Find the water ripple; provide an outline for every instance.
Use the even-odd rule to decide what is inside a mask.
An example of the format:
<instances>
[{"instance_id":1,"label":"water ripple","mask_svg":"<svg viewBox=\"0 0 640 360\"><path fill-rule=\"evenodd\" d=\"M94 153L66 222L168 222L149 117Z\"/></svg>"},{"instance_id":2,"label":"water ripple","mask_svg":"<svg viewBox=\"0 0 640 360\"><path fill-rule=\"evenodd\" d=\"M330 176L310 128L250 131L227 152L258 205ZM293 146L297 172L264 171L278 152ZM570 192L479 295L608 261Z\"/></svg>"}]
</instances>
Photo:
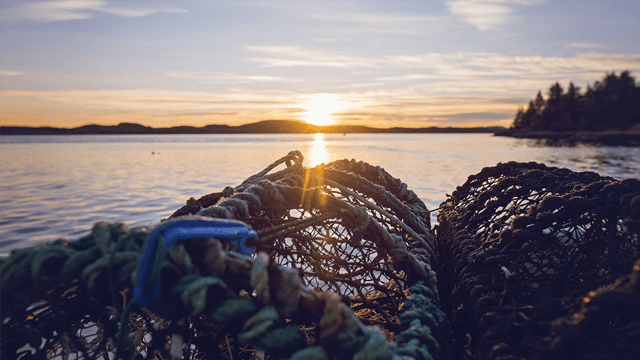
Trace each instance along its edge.
<instances>
[{"instance_id":1,"label":"water ripple","mask_svg":"<svg viewBox=\"0 0 640 360\"><path fill-rule=\"evenodd\" d=\"M292 150L299 149L309 160L316 139L311 135L217 135L133 136L0 136L0 225L0 249L2 253L60 238L75 239L88 233L95 221L123 221L132 226L150 226L167 217L185 203L186 199L220 191L226 186L234 186ZM342 159L357 159L385 168L390 174L403 180L426 204L428 208L434 209L470 175L499 162L516 161L535 161L579 171L591 171L618 178L640 178L640 148L580 146L568 147L547 147L533 142L492 136L484 134L419 134L349 135L325 134L323 146L327 161Z\"/></svg>"}]
</instances>

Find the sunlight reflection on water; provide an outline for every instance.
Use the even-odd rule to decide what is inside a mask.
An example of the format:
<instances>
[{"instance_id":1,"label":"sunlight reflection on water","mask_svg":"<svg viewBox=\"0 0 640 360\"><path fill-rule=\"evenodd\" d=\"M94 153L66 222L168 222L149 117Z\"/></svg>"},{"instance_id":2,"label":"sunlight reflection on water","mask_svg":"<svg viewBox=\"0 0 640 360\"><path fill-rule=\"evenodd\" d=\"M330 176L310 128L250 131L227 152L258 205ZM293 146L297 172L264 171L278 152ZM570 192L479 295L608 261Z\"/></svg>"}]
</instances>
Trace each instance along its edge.
<instances>
[{"instance_id":1,"label":"sunlight reflection on water","mask_svg":"<svg viewBox=\"0 0 640 360\"><path fill-rule=\"evenodd\" d=\"M317 134L313 135L204 135L123 136L0 136L0 253L7 253L13 249L31 246L37 242L54 240L60 237L75 239L88 232L96 221L123 221L132 226L149 226L168 216L192 196L196 198L238 184L292 150L300 150L305 157L304 165L308 167L341 159L356 159L380 166L407 184L425 203L429 209L435 209L455 188L484 167L507 161L535 161L579 171L592 171L617 178L640 177L640 148L579 146L571 147L545 147L526 141L480 134Z\"/></svg>"},{"instance_id":2,"label":"sunlight reflection on water","mask_svg":"<svg viewBox=\"0 0 640 360\"><path fill-rule=\"evenodd\" d=\"M327 163L329 156L326 149L326 143L324 139L325 134L319 133L316 134L314 134L314 138L310 152L308 167L314 167L323 163Z\"/></svg>"}]
</instances>

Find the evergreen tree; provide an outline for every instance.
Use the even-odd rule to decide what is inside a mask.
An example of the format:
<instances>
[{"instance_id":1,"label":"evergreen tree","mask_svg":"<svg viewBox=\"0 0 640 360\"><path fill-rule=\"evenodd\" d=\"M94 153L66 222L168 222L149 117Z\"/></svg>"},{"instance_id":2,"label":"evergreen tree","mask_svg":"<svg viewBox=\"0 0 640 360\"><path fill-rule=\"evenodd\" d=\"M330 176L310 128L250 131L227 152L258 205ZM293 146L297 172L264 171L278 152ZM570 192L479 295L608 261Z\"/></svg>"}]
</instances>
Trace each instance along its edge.
<instances>
[{"instance_id":1,"label":"evergreen tree","mask_svg":"<svg viewBox=\"0 0 640 360\"><path fill-rule=\"evenodd\" d=\"M541 125L544 130L561 131L562 129L561 123L563 122L562 118L563 116L562 112L563 92L564 91L560 84L557 82L549 88L547 93L548 97L545 107L541 115Z\"/></svg>"},{"instance_id":2,"label":"evergreen tree","mask_svg":"<svg viewBox=\"0 0 640 360\"><path fill-rule=\"evenodd\" d=\"M640 86L629 71L624 71L618 76L614 72L606 74L602 81L596 81L592 86L588 85L584 95L580 95L580 89L571 82L566 93L558 81L549 88L546 101L542 96L540 90L534 100L530 101L526 111L521 107L518 111L514 120L513 128L529 131L574 131L578 130L599 131L612 129L625 130L640 125Z\"/></svg>"},{"instance_id":3,"label":"evergreen tree","mask_svg":"<svg viewBox=\"0 0 640 360\"><path fill-rule=\"evenodd\" d=\"M521 105L518 109L512 125L512 128L518 128L518 129L526 127L523 115L524 115L524 110L522 106Z\"/></svg>"},{"instance_id":4,"label":"evergreen tree","mask_svg":"<svg viewBox=\"0 0 640 360\"><path fill-rule=\"evenodd\" d=\"M537 95L534 101L534 106L536 113L536 114L540 115L546 106L546 103L542 96L540 91L538 91Z\"/></svg>"},{"instance_id":5,"label":"evergreen tree","mask_svg":"<svg viewBox=\"0 0 640 360\"><path fill-rule=\"evenodd\" d=\"M532 109L530 125L530 130L545 130L544 125L542 119L542 115L544 110L546 106L546 103L542 96L540 90L536 97L530 105L533 105Z\"/></svg>"},{"instance_id":6,"label":"evergreen tree","mask_svg":"<svg viewBox=\"0 0 640 360\"><path fill-rule=\"evenodd\" d=\"M579 128L581 118L584 112L582 108L580 100L581 100L580 89L570 82L567 92L562 98L562 113L560 122L558 126L560 131L566 131Z\"/></svg>"},{"instance_id":7,"label":"evergreen tree","mask_svg":"<svg viewBox=\"0 0 640 360\"><path fill-rule=\"evenodd\" d=\"M524 122L526 125L525 129L531 130L535 130L534 125L537 115L536 108L534 103L533 100L531 100L527 109L523 115Z\"/></svg>"}]
</instances>

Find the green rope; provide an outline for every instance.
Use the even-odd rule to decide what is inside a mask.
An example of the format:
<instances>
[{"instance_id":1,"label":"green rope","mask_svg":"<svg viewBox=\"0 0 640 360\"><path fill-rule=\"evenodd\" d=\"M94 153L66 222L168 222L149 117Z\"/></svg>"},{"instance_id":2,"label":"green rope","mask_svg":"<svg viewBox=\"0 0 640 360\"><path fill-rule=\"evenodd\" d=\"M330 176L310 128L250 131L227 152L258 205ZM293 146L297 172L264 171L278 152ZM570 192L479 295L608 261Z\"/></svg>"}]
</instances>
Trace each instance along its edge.
<instances>
[{"instance_id":1,"label":"green rope","mask_svg":"<svg viewBox=\"0 0 640 360\"><path fill-rule=\"evenodd\" d=\"M333 219L356 236L366 235L371 244L394 267L390 282L398 288L393 296L386 295L395 308L394 316L400 315L396 346L387 340L387 335L378 328L364 325L338 295L311 291L304 286L298 270L279 266L265 253L251 258L225 253L218 241L204 240L195 251L189 243L175 244L166 250L160 240L148 284L153 284L162 272L164 290L173 322L190 317L204 317L224 327L240 344L263 350L277 358L350 359L387 359L409 355L418 359L447 358L448 350L445 337L448 325L439 309L435 276L430 267L435 259L432 248L433 242L426 207L406 185L380 168L363 163L339 162L310 169L302 167L302 154L294 151L234 188L190 201L172 216L194 213L211 217L237 219L252 218L260 207L286 211L300 208L317 216L295 222L297 232ZM56 343L50 326L43 331L42 322L71 316L76 309L68 309L55 316L48 313L21 323L13 313L30 314L29 304L59 295L88 299L103 327L98 350L86 346L82 353L107 356L108 340L113 341L112 352L116 358L142 355L131 339L130 321L143 312L135 302L125 299L135 283L135 273L148 231L131 230L122 224L97 223L90 234L74 242L61 241L16 252L1 264L3 333L1 345L3 353L13 354L29 340L15 334L30 333L34 339L48 339L48 347ZM316 341L310 347L298 325L316 325ZM157 341L144 350L149 358L159 351L165 358L170 354ZM396 326L380 304L375 304L393 330ZM100 308L113 307L114 320L101 314ZM147 331L164 339L165 333L153 328L147 320ZM341 199L323 189L324 184L342 192ZM285 236L272 226L265 238ZM71 325L56 330L59 342L62 333L75 331ZM269 174L276 166L285 163L286 169ZM384 292L386 284L377 284L375 290ZM397 313L406 295L403 313Z\"/></svg>"},{"instance_id":2,"label":"green rope","mask_svg":"<svg viewBox=\"0 0 640 360\"><path fill-rule=\"evenodd\" d=\"M157 258L163 271L170 273L164 287L169 291L177 316L206 314L215 321L228 325L239 324L238 339L241 344L250 344L259 350L295 359L314 353L315 358L333 357L358 359L393 358L393 346L378 328L364 326L336 294L311 292L303 287L295 270L276 266L264 253L251 258L226 253L216 254L226 262L223 269L197 269L183 245L177 244L166 251L160 248ZM109 294L107 306L114 306L119 319L114 352L116 358L132 358L135 354L129 335L128 317L136 306L134 301L129 301L123 309L116 294L132 287L136 260L141 251L141 240L147 232L136 230L132 232L122 225L100 223L93 226L92 239L82 238L83 246L70 242L59 241L51 244L17 251L1 265L3 302L8 299L15 300L2 307L2 318L11 317L11 310L26 309L26 304L42 299L54 288L80 282L81 290L90 295ZM303 334L297 327L287 324L286 319L300 319L307 317L303 296L313 298L318 317L320 343L321 347L308 347ZM218 277L231 273L235 279L244 275L256 293L254 298L238 297L238 291L246 281L236 282ZM2 341L3 352L14 348L9 342L11 337L4 331ZM102 255L82 271L69 271L96 258L98 252ZM33 328L35 338L48 338ZM16 322L10 332L18 333L20 325ZM242 274L242 264L251 266ZM63 284L55 279L71 281ZM273 279L269 273L278 274ZM212 248L221 249L219 244ZM130 251L133 247L140 251Z\"/></svg>"}]
</instances>

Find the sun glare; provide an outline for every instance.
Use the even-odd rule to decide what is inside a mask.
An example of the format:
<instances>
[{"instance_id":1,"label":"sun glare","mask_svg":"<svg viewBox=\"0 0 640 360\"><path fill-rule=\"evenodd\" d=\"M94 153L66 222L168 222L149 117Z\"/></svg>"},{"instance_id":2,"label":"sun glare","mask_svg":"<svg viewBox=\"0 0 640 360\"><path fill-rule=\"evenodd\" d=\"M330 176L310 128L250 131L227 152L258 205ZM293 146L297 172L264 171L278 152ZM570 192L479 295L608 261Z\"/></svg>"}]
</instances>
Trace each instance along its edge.
<instances>
[{"instance_id":1,"label":"sun glare","mask_svg":"<svg viewBox=\"0 0 640 360\"><path fill-rule=\"evenodd\" d=\"M339 94L331 94L323 93L305 97L306 102L301 105L305 110L303 117L305 122L313 125L322 126L327 126L336 123L336 119L335 114L342 112L349 108L349 103L341 98Z\"/></svg>"},{"instance_id":2,"label":"sun glare","mask_svg":"<svg viewBox=\"0 0 640 360\"><path fill-rule=\"evenodd\" d=\"M318 134L314 134L314 140L312 143L312 147L310 151L310 166L313 167L323 163L328 163L328 155L326 149L326 143L324 139L324 134L320 133L316 133Z\"/></svg>"}]
</instances>

